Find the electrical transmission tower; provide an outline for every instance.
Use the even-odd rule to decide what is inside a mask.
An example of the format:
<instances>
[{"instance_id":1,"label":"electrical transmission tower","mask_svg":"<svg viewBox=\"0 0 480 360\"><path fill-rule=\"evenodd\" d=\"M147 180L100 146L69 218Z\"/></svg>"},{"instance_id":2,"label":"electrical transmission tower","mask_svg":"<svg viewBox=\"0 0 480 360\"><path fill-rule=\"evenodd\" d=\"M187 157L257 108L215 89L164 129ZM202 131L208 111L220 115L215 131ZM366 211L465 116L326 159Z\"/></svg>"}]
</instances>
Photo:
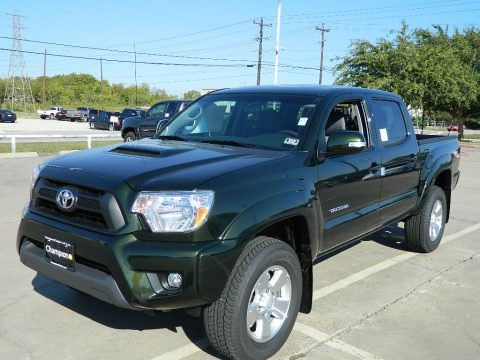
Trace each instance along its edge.
<instances>
[{"instance_id":1,"label":"electrical transmission tower","mask_svg":"<svg viewBox=\"0 0 480 360\"><path fill-rule=\"evenodd\" d=\"M13 39L9 70L4 99L4 103L10 103L12 110L22 108L26 112L28 107L31 110L35 111L35 106L29 78L27 77L25 63L24 55L21 42L21 29L23 29L20 22L23 16L16 14L6 14L12 16L13 24Z\"/></svg>"},{"instance_id":2,"label":"electrical transmission tower","mask_svg":"<svg viewBox=\"0 0 480 360\"><path fill-rule=\"evenodd\" d=\"M321 47L320 66L319 81L319 85L323 84L322 83L323 71L323 56L324 50L325 36L325 32L330 32L330 29L327 29L325 28L323 23L322 22L322 27L316 26L316 28L314 29L321 31Z\"/></svg>"},{"instance_id":3,"label":"electrical transmission tower","mask_svg":"<svg viewBox=\"0 0 480 360\"><path fill-rule=\"evenodd\" d=\"M271 24L265 24L262 17L259 22L255 20L253 22L254 24L259 25L259 36L257 39L259 42L258 58L257 77L257 85L260 85L261 72L262 56L262 47L263 41L264 39L268 39L270 37L264 38L263 35L263 27L266 26L270 27L273 25Z\"/></svg>"}]
</instances>

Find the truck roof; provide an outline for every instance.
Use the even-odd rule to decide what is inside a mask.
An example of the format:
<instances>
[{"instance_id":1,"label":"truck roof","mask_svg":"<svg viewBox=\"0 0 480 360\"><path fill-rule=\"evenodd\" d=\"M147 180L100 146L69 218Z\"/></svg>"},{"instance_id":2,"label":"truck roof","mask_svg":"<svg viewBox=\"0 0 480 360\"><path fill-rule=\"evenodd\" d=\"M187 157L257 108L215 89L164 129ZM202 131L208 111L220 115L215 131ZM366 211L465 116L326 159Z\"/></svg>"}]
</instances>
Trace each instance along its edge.
<instances>
[{"instance_id":1,"label":"truck roof","mask_svg":"<svg viewBox=\"0 0 480 360\"><path fill-rule=\"evenodd\" d=\"M294 94L316 96L334 95L338 94L339 95L347 93L356 94L363 94L367 93L381 95L379 94L392 96L393 94L385 91L363 88L358 87L342 86L307 85L265 85L261 86L254 86L242 87L227 89L223 89L212 92L212 94L258 94Z\"/></svg>"}]
</instances>

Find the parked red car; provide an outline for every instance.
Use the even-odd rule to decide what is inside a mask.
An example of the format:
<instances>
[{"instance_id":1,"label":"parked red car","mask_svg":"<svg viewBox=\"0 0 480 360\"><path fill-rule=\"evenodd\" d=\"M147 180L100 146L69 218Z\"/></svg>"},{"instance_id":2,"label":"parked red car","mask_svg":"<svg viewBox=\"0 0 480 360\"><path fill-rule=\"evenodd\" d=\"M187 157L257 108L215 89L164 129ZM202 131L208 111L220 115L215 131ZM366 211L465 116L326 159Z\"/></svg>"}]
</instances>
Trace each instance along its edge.
<instances>
[{"instance_id":1,"label":"parked red car","mask_svg":"<svg viewBox=\"0 0 480 360\"><path fill-rule=\"evenodd\" d=\"M448 132L449 132L453 131L458 132L459 128L459 126L457 125L452 124L447 127ZM463 126L463 130L466 130L466 126L464 124Z\"/></svg>"}]
</instances>

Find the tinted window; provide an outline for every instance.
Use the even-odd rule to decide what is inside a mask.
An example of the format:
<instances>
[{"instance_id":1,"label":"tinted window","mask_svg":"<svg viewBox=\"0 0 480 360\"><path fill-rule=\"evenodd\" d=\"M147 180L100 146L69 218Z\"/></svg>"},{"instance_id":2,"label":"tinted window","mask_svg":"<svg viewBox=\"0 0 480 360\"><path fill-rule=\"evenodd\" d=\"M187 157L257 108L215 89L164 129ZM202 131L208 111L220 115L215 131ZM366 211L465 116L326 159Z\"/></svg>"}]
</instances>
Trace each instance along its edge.
<instances>
[{"instance_id":1,"label":"tinted window","mask_svg":"<svg viewBox=\"0 0 480 360\"><path fill-rule=\"evenodd\" d=\"M182 112L171 122L167 125L160 135L171 136L179 136L191 141L219 141L240 143L247 146L256 146L286 150L294 150L300 145L306 134L317 105L318 98L309 96L271 95L263 94L217 94L204 97L197 101Z\"/></svg>"},{"instance_id":2,"label":"tinted window","mask_svg":"<svg viewBox=\"0 0 480 360\"><path fill-rule=\"evenodd\" d=\"M162 116L165 112L166 107L168 103L161 103L155 105L148 111L149 115L150 116L155 117Z\"/></svg>"},{"instance_id":3,"label":"tinted window","mask_svg":"<svg viewBox=\"0 0 480 360\"><path fill-rule=\"evenodd\" d=\"M373 106L373 116L375 120L379 138L382 145L390 145L397 144L405 140L407 136L407 131L404 118L399 104L393 101L379 100L375 100L372 102Z\"/></svg>"}]
</instances>

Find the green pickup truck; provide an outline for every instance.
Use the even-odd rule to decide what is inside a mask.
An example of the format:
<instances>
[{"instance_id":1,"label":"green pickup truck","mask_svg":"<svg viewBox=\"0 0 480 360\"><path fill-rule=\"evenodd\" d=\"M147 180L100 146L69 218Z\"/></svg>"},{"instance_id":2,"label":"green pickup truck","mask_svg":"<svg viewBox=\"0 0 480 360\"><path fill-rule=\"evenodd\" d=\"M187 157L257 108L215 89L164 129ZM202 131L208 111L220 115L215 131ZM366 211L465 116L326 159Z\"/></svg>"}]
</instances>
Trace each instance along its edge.
<instances>
[{"instance_id":1,"label":"green pickup truck","mask_svg":"<svg viewBox=\"0 0 480 360\"><path fill-rule=\"evenodd\" d=\"M18 231L17 248L21 261L27 266L55 280L117 306L141 311L183 309L201 314L210 343L222 357L237 359L266 359L278 351L289 336L299 311L309 313L312 306L312 264L317 260L389 224L404 222L406 243L412 251L431 252L439 246L450 211L451 194L459 179L460 146L456 137L415 135L407 108L400 97L383 91L346 87L306 86L261 86L215 91L200 98L170 120L155 137L56 157L37 167L33 175L30 200L25 209Z\"/></svg>"}]
</instances>

